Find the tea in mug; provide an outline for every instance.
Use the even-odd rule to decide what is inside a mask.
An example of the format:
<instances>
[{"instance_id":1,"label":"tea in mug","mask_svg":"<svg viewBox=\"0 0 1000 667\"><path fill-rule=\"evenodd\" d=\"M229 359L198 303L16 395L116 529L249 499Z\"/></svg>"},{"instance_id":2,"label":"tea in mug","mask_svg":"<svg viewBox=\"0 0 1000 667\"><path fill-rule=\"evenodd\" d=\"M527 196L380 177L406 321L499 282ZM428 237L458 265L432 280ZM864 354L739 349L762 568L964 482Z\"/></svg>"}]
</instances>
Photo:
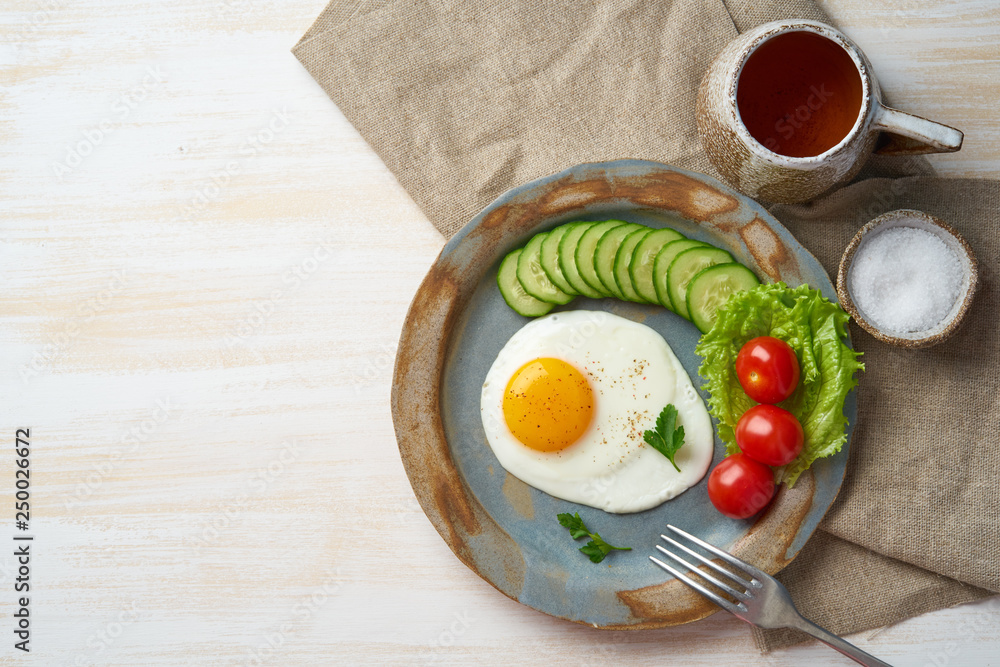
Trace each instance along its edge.
<instances>
[{"instance_id":1,"label":"tea in mug","mask_svg":"<svg viewBox=\"0 0 1000 667\"><path fill-rule=\"evenodd\" d=\"M790 157L809 157L823 153L836 145L849 134L860 114L862 103L862 80L857 67L848 53L837 43L821 35L807 31L793 31L777 35L759 46L746 60L737 85L737 106L743 123L753 138L773 152Z\"/></svg>"}]
</instances>

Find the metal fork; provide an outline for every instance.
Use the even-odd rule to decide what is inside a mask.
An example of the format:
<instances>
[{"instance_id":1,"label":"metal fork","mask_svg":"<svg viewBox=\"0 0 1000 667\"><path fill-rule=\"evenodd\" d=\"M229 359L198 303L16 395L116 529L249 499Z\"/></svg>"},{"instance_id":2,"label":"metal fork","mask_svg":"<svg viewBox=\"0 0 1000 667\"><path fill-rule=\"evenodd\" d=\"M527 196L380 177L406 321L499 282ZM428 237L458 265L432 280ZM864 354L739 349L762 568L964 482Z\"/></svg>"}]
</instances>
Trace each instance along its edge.
<instances>
[{"instance_id":1,"label":"metal fork","mask_svg":"<svg viewBox=\"0 0 1000 667\"><path fill-rule=\"evenodd\" d=\"M708 551L750 577L749 581L729 571L667 535L661 535L661 538L723 576L725 582L709 574L657 543L657 549L737 600L736 604L712 591L670 565L652 556L650 560L727 611L750 624L763 628L794 628L807 633L862 665L881 667L891 667L889 664L874 657L803 617L795 607L786 588L770 575L718 548L670 524L667 529Z\"/></svg>"}]
</instances>

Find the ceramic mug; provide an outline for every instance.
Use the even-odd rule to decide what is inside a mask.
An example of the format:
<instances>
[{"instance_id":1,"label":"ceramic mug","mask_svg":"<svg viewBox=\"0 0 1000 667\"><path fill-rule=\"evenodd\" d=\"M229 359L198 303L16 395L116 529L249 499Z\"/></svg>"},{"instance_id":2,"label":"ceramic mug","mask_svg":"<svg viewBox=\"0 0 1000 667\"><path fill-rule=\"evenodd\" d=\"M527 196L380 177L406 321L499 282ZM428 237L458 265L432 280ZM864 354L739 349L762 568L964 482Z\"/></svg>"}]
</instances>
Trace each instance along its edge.
<instances>
[{"instance_id":1,"label":"ceramic mug","mask_svg":"<svg viewBox=\"0 0 1000 667\"><path fill-rule=\"evenodd\" d=\"M793 203L807 201L855 176L871 154L906 155L958 151L964 135L956 129L887 107L881 101L880 88L867 58L852 40L830 26L810 20L785 20L766 23L745 33L729 44L710 65L697 94L697 125L702 144L714 166L729 183L750 196L774 202ZM830 75L838 85L805 78L817 74L807 69L813 68L822 76Z\"/></svg>"}]
</instances>

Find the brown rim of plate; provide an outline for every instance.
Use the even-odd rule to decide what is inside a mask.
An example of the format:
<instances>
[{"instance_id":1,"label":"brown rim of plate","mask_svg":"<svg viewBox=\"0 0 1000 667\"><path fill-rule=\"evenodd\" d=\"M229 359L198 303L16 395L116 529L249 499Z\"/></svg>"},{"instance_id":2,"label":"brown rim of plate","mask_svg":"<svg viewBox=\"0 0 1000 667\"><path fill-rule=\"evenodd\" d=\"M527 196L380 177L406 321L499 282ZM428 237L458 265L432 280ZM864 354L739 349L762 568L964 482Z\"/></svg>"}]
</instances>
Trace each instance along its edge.
<instances>
[{"instance_id":1,"label":"brown rim of plate","mask_svg":"<svg viewBox=\"0 0 1000 667\"><path fill-rule=\"evenodd\" d=\"M978 266L974 253L965 239L951 226L939 219L927 213L913 209L898 209L883 214L865 224L855 235L844 251L839 265L836 286L839 299L842 306L861 327L881 342L910 349L926 348L940 343L952 336L960 327L971 305L976 291L978 276ZM884 226L888 223L908 218L917 218L939 229L946 234L954 238L962 249L968 262L965 266L968 270L968 286L961 305L944 328L930 335L920 338L906 338L886 333L864 317L854 303L847 286L847 276L855 254L863 239L876 229Z\"/></svg>"}]
</instances>

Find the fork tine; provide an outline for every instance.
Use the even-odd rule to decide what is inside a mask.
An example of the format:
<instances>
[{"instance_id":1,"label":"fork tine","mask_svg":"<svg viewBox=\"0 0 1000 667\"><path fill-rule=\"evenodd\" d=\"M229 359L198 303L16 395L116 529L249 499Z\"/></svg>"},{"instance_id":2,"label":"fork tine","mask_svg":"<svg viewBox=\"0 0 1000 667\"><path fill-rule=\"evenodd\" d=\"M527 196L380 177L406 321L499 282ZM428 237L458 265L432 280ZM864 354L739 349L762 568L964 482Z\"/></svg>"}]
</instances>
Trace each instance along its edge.
<instances>
[{"instance_id":1,"label":"fork tine","mask_svg":"<svg viewBox=\"0 0 1000 667\"><path fill-rule=\"evenodd\" d=\"M749 574L755 579L762 580L770 576L757 568L706 542L672 525L668 525L667 528L691 541L748 574Z\"/></svg>"},{"instance_id":2,"label":"fork tine","mask_svg":"<svg viewBox=\"0 0 1000 667\"><path fill-rule=\"evenodd\" d=\"M743 591L739 591L706 572L696 569L693 565L667 549L660 545L655 545L658 550L670 557L710 583L732 595L738 599L750 599L750 595Z\"/></svg>"},{"instance_id":3,"label":"fork tine","mask_svg":"<svg viewBox=\"0 0 1000 667\"><path fill-rule=\"evenodd\" d=\"M670 573L685 584L694 589L722 608L730 612L735 614L742 610L732 603L718 595L669 565L650 555L649 557L651 561Z\"/></svg>"},{"instance_id":4,"label":"fork tine","mask_svg":"<svg viewBox=\"0 0 1000 667\"><path fill-rule=\"evenodd\" d=\"M705 557L686 546L666 535L661 535L661 538L678 548L684 551L719 573L731 580L734 580L745 587L750 586L748 582L737 575L723 568L715 562Z\"/></svg>"}]
</instances>

